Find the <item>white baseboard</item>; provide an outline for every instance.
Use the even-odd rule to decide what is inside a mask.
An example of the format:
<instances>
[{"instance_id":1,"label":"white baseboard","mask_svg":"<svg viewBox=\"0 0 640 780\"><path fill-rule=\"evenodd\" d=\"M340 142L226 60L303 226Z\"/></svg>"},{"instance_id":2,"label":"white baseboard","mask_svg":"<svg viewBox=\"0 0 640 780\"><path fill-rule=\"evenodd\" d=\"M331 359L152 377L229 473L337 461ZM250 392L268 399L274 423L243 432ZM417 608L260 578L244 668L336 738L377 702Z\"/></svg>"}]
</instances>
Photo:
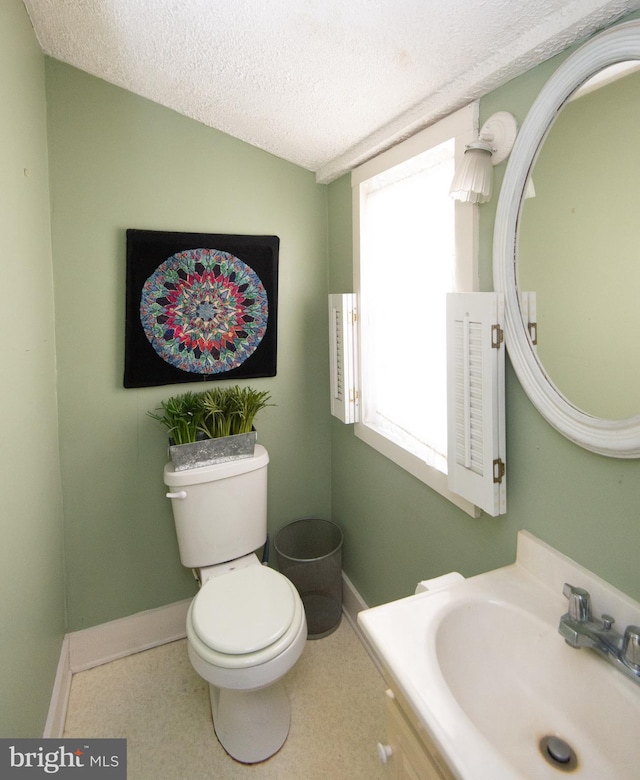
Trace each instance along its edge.
<instances>
[{"instance_id":1,"label":"white baseboard","mask_svg":"<svg viewBox=\"0 0 640 780\"><path fill-rule=\"evenodd\" d=\"M154 609L149 610L93 627L69 634L69 655L71 672L75 673L163 644L184 638L186 634L186 620L188 608L192 598Z\"/></svg>"},{"instance_id":2,"label":"white baseboard","mask_svg":"<svg viewBox=\"0 0 640 780\"><path fill-rule=\"evenodd\" d=\"M43 738L61 738L63 734L71 686L72 674L69 661L69 643L68 634L63 639L60 657L58 664L47 718L43 734Z\"/></svg>"},{"instance_id":3,"label":"white baseboard","mask_svg":"<svg viewBox=\"0 0 640 780\"><path fill-rule=\"evenodd\" d=\"M373 662L382 675L380 664L368 640L362 631L357 621L357 613L368 608L368 606L346 574L343 571L342 576L343 587L342 591L343 599L343 614L348 621L362 644L367 651Z\"/></svg>"},{"instance_id":4,"label":"white baseboard","mask_svg":"<svg viewBox=\"0 0 640 780\"><path fill-rule=\"evenodd\" d=\"M342 571L342 583L343 613L356 632L360 631L356 621L358 612L368 608L368 606L346 574Z\"/></svg>"}]
</instances>

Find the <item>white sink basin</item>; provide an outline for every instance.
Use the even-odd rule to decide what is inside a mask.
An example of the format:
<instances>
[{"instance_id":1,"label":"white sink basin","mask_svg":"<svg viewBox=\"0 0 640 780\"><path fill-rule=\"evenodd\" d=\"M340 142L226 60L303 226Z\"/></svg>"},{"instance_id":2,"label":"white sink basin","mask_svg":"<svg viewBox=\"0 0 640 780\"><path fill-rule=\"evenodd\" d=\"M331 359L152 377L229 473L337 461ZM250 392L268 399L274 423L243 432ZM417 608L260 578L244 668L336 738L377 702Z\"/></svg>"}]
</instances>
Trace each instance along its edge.
<instances>
[{"instance_id":1,"label":"white sink basin","mask_svg":"<svg viewBox=\"0 0 640 780\"><path fill-rule=\"evenodd\" d=\"M567 605L561 582L564 578L591 591L595 609L611 612L618 620L616 628L640 621L640 606L527 534L522 543L535 562L519 560L517 564L469 579L442 590L424 593L360 613L359 620L391 680L403 693L457 775L464 780L560 780L564 777L625 780L638 777L640 762L640 687L590 650L571 649L558 634L558 622ZM574 750L576 766L568 773L544 758L544 738L559 737ZM551 583L540 578L540 551L551 554Z\"/></svg>"}]
</instances>

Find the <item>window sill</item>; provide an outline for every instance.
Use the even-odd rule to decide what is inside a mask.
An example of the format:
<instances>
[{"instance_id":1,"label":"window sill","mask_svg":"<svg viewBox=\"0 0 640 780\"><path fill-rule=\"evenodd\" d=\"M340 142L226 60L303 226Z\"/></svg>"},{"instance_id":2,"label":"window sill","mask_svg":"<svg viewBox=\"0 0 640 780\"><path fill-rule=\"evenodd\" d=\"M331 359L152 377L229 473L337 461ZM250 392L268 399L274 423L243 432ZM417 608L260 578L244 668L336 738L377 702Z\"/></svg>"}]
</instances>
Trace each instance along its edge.
<instances>
[{"instance_id":1,"label":"window sill","mask_svg":"<svg viewBox=\"0 0 640 780\"><path fill-rule=\"evenodd\" d=\"M424 461L401 447L363 423L355 423L354 432L357 437L448 500L471 517L476 518L480 516L480 510L473 504L448 489L447 475L428 465Z\"/></svg>"}]
</instances>

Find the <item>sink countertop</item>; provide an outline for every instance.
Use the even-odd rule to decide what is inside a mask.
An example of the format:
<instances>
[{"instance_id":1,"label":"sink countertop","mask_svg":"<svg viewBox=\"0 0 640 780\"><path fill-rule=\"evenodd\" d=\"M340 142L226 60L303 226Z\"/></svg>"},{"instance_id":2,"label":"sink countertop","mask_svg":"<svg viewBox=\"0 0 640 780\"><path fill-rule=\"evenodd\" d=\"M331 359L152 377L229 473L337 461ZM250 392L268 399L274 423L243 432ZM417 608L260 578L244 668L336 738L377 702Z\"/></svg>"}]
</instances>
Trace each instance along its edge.
<instances>
[{"instance_id":1,"label":"sink countertop","mask_svg":"<svg viewBox=\"0 0 640 780\"><path fill-rule=\"evenodd\" d=\"M560 778L564 773L542 759L537 742L547 734L569 735L580 761L572 777L601 779L608 772L619 779L636 776L640 749L624 741L626 716L640 724L640 688L591 651L570 649L557 632L559 619L568 606L561 587L567 581L591 591L594 614L612 613L621 631L629 623L640 623L640 605L568 558L526 532L519 532L517 563L455 583L439 590L428 591L361 612L357 618L391 682L397 686L461 780L503 780ZM608 765L608 746L626 766ZM591 744L601 739L610 742L603 747Z\"/></svg>"}]
</instances>

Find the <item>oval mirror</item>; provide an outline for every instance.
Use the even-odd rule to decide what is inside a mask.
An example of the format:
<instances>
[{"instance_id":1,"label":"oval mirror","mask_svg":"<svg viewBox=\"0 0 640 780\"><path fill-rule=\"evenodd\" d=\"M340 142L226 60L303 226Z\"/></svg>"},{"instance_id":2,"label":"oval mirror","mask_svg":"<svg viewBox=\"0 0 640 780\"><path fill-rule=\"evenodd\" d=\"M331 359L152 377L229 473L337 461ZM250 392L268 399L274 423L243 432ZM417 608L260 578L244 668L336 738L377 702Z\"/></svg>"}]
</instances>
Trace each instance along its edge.
<instances>
[{"instance_id":1,"label":"oval mirror","mask_svg":"<svg viewBox=\"0 0 640 780\"><path fill-rule=\"evenodd\" d=\"M597 110L604 119L603 101L622 113L612 123L625 121L624 110L640 111L640 73L628 75L640 62L640 20L609 28L579 49L560 66L539 94L523 124L507 167L497 207L494 240L494 286L505 293L505 336L510 358L521 384L538 410L555 428L577 444L597 453L617 457L640 457L640 353L633 341L640 322L640 307L634 301L640 275L637 242L630 239L629 224L636 226L634 176L617 176L613 189L623 196L617 206L602 184L614 164L604 146L617 144L613 134L604 138L602 129L588 124L584 112ZM635 89L636 101L620 100L601 86L597 100L579 97L612 76L612 66L616 67L614 90ZM535 199L523 198L531 177L535 188ZM585 173L600 166L602 170L586 185ZM560 159L564 165L574 157L574 168L558 168ZM624 215L621 230L611 217ZM629 181L630 191L622 193L623 181ZM574 128L582 115L582 133ZM597 224L603 229L597 235L592 228ZM634 165L628 156L626 171Z\"/></svg>"},{"instance_id":2,"label":"oval mirror","mask_svg":"<svg viewBox=\"0 0 640 780\"><path fill-rule=\"evenodd\" d=\"M529 334L537 343L537 356L553 384L575 405L592 416L618 420L634 416L640 409L640 350L636 348L636 334L640 333L640 308L636 294L640 288L640 224L637 217L637 179L628 172L640 170L640 146L637 142L637 129L640 125L640 61L628 61L603 69L575 91L564 105L540 149L531 173L535 194L523 201L518 227L517 284L521 313L528 313L527 304L532 302L528 291L535 292L535 325Z\"/></svg>"}]
</instances>

